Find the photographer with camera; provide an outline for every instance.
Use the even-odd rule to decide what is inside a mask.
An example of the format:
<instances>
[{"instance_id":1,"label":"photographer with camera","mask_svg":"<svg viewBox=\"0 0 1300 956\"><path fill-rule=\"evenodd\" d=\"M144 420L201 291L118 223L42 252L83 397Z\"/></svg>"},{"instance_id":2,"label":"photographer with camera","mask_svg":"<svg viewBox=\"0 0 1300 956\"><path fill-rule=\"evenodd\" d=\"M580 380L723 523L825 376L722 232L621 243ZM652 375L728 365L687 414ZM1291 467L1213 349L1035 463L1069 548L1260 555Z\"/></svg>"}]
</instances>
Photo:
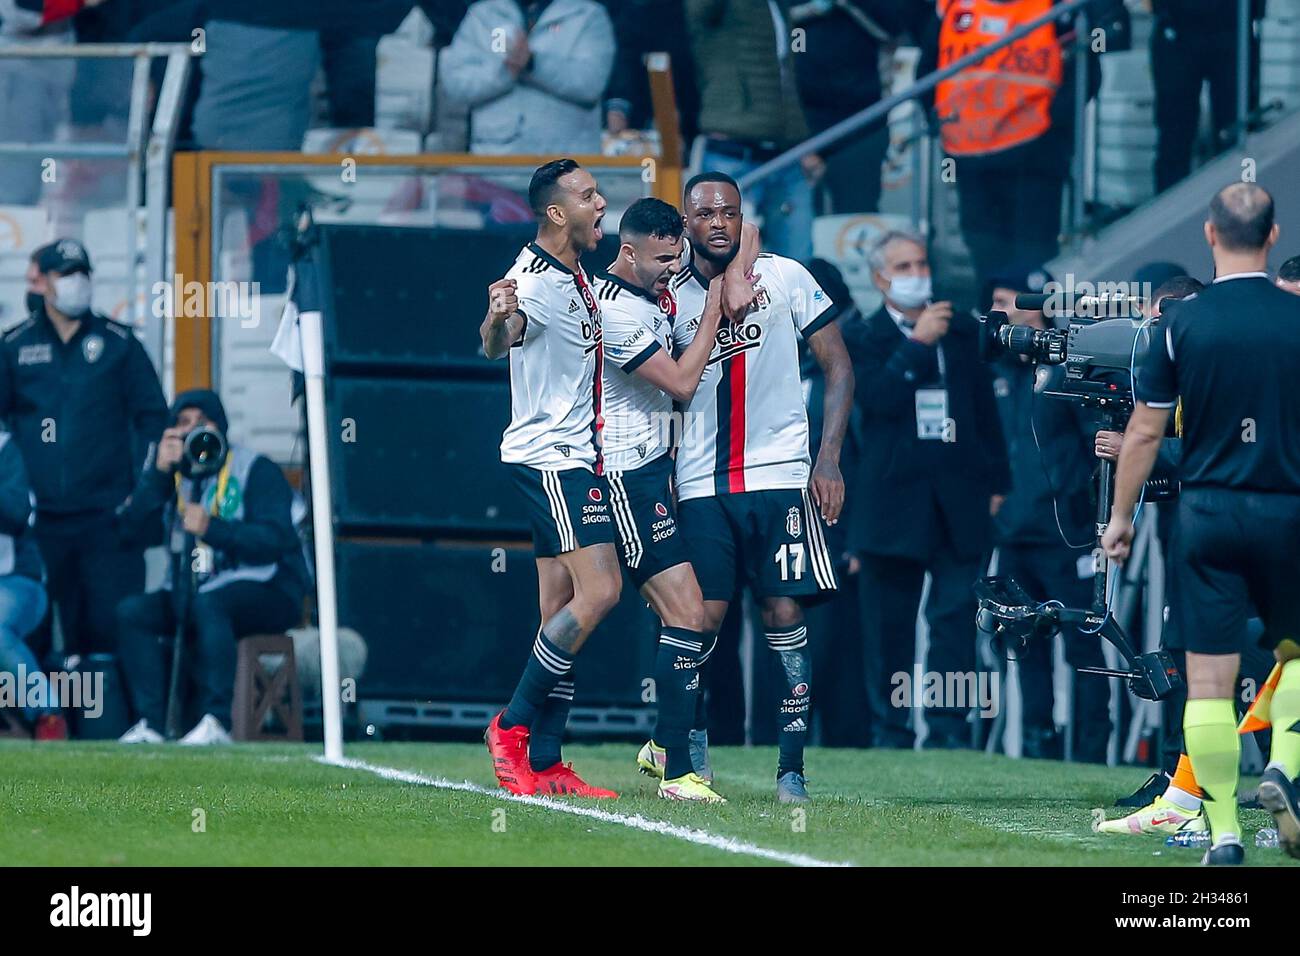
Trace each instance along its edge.
<instances>
[{"instance_id":1,"label":"photographer with camera","mask_svg":"<svg viewBox=\"0 0 1300 956\"><path fill-rule=\"evenodd\" d=\"M1074 608L1090 602L1093 570L1092 422L1082 407L1046 397L1043 392L1058 389L1064 376L1063 366L1037 365L1028 357L1006 352L994 362L994 390L1007 443L1013 489L994 518L999 574L1011 576L1036 600L1056 599ZM1058 759L1063 756L1059 734L1053 720L1052 640L1035 640L1017 650L1022 701L1022 752L1024 757ZM1110 730L1109 685L1094 676L1073 675L1071 758L1078 761L1105 763ZM1016 293L1040 292L1047 277L1038 270L1013 270L991 280L984 304L1007 315L1011 324L1043 329L1048 327L1043 312L1015 307ZM1072 668L1105 664L1100 642L1074 625L1061 626L1065 657Z\"/></svg>"},{"instance_id":2,"label":"photographer with camera","mask_svg":"<svg viewBox=\"0 0 1300 956\"><path fill-rule=\"evenodd\" d=\"M281 632L300 623L309 576L291 513L293 492L277 465L246 447L226 444L227 418L219 397L208 389L182 392L173 406L171 426L162 434L154 461L146 468L122 517L143 544L167 543L171 557L163 590L124 599L117 608L120 653L137 723L120 738L123 743L161 743L168 697L164 679L167 669L161 641L177 632L179 607L194 645L185 655L199 694L200 720L179 742L192 745L228 743L238 639L252 634Z\"/></svg>"},{"instance_id":3,"label":"photographer with camera","mask_svg":"<svg viewBox=\"0 0 1300 956\"><path fill-rule=\"evenodd\" d=\"M932 575L925 611L931 633L927 670L949 674L974 674L976 667L975 599L972 589L991 547L991 522L1011 484L1006 451L988 369L980 360L976 325L967 316L954 314L951 302L933 301L928 253L921 237L893 230L882 236L871 250L873 280L884 296L884 305L866 321L847 325L842 332L853 363L863 443L849 519L850 548L860 554L860 603L866 641L864 657L875 747L912 748L914 731L908 726L909 710L891 704L894 675L913 673L916 653L916 619L926 573ZM926 747L967 749L973 744L967 709L953 705L928 709Z\"/></svg>"},{"instance_id":4,"label":"photographer with camera","mask_svg":"<svg viewBox=\"0 0 1300 956\"><path fill-rule=\"evenodd\" d=\"M0 346L0 416L6 419L26 465L36 500L35 536L47 569L49 601L57 606L66 656L115 651L112 610L123 597L145 588L144 552L123 541L115 514L131 492L133 482L167 416L166 401L150 358L129 327L92 311L92 268L85 248L73 239L62 239L36 249L27 270L29 318L6 333ZM48 627L36 651L42 656L48 644Z\"/></svg>"},{"instance_id":5,"label":"photographer with camera","mask_svg":"<svg viewBox=\"0 0 1300 956\"><path fill-rule=\"evenodd\" d=\"M1300 859L1300 817L1293 780L1300 771L1300 595L1294 580L1300 556L1300 395L1300 301L1275 286L1266 272L1267 257L1278 236L1272 197L1255 183L1233 183L1214 197L1204 229L1218 276L1207 290L1185 300L1165 319L1136 379L1136 402L1121 449L1111 516L1102 543L1109 558L1127 560L1134 537L1134 516L1142 487L1154 464L1172 408L1181 402L1184 422L1178 526L1172 550L1178 583L1170 614L1187 649L1188 698L1184 719L1185 744L1200 788L1213 842L1203 861L1210 866L1244 862L1237 808L1240 743L1233 699L1250 617L1256 608L1266 627L1264 640L1282 665L1272 704L1273 739L1270 760L1259 785L1259 802L1274 815L1283 849Z\"/></svg>"}]
</instances>

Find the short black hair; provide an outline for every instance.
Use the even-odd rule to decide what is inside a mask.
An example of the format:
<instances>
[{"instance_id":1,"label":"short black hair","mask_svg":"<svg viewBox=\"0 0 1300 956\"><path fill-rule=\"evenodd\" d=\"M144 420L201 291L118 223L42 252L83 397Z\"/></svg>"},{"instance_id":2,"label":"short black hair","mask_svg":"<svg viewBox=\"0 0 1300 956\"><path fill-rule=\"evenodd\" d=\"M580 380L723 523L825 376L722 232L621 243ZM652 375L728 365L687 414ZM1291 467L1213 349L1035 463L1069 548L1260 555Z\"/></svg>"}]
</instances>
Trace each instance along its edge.
<instances>
[{"instance_id":1,"label":"short black hair","mask_svg":"<svg viewBox=\"0 0 1300 956\"><path fill-rule=\"evenodd\" d=\"M631 237L650 237L677 240L683 235L684 225L681 213L670 204L657 198L647 197L636 200L624 213L620 219L619 237L621 241L626 241Z\"/></svg>"},{"instance_id":2,"label":"short black hair","mask_svg":"<svg viewBox=\"0 0 1300 956\"><path fill-rule=\"evenodd\" d=\"M1300 281L1300 254L1290 258L1283 263L1279 269L1277 275L1278 279L1289 282L1295 282Z\"/></svg>"},{"instance_id":3,"label":"short black hair","mask_svg":"<svg viewBox=\"0 0 1300 956\"><path fill-rule=\"evenodd\" d=\"M703 171L690 178L685 185L683 192L684 199L688 198L695 187L703 183L720 183L729 185L736 190L738 197L741 193L740 187L734 178L720 171Z\"/></svg>"},{"instance_id":4,"label":"short black hair","mask_svg":"<svg viewBox=\"0 0 1300 956\"><path fill-rule=\"evenodd\" d=\"M1210 205L1209 218L1224 248L1236 252L1258 251L1264 248L1274 225L1275 210L1272 196L1261 187L1252 183L1233 183L1216 194Z\"/></svg>"},{"instance_id":5,"label":"short black hair","mask_svg":"<svg viewBox=\"0 0 1300 956\"><path fill-rule=\"evenodd\" d=\"M528 189L529 206L539 219L545 218L547 207L553 203L558 189L558 179L582 167L572 158L562 158L545 163L536 169L531 178Z\"/></svg>"},{"instance_id":6,"label":"short black hair","mask_svg":"<svg viewBox=\"0 0 1300 956\"><path fill-rule=\"evenodd\" d=\"M1199 280L1190 276L1183 275L1170 278L1160 284L1153 293L1151 302L1157 304L1165 299L1171 299L1180 300L1190 295L1201 292L1204 288L1204 284Z\"/></svg>"}]
</instances>

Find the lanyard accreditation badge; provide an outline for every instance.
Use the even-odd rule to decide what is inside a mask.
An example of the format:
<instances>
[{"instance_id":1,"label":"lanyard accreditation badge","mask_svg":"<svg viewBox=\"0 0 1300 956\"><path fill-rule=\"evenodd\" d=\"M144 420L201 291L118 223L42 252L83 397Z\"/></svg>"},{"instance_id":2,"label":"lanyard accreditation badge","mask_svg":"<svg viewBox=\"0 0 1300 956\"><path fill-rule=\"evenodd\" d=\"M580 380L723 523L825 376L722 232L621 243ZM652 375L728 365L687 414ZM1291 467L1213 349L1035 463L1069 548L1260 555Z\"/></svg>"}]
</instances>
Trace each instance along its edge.
<instances>
[{"instance_id":1,"label":"lanyard accreditation badge","mask_svg":"<svg viewBox=\"0 0 1300 956\"><path fill-rule=\"evenodd\" d=\"M948 397L946 386L946 370L942 344L938 348L937 356L939 375L939 387L918 388L915 392L915 406L917 433L918 440L944 440L946 424L949 420Z\"/></svg>"}]
</instances>

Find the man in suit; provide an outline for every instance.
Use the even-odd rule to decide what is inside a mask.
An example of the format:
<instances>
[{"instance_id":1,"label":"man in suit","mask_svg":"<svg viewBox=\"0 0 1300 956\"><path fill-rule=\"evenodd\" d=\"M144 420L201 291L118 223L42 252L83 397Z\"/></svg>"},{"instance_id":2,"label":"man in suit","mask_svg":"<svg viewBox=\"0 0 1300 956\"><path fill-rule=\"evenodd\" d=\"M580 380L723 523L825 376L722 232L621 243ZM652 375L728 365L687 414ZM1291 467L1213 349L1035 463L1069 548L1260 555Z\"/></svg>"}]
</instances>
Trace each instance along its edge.
<instances>
[{"instance_id":1,"label":"man in suit","mask_svg":"<svg viewBox=\"0 0 1300 956\"><path fill-rule=\"evenodd\" d=\"M911 687L915 657L915 621L926 572L932 577L925 609L931 648L923 672L939 672L946 687L965 687L961 678L976 672L974 582L982 573L991 542L991 519L1010 487L1010 472L989 370L979 360L976 322L953 314L951 303L932 301L930 266L922 238L893 230L880 238L870 254L874 281L886 303L869 319L845 326L843 334L855 367L856 401L865 440L853 495L851 546L861 555L860 598L866 642L864 658L875 746L910 748L909 703L899 689ZM928 747L968 748L972 740L967 714L973 702L944 698L936 707L927 703Z\"/></svg>"}]
</instances>

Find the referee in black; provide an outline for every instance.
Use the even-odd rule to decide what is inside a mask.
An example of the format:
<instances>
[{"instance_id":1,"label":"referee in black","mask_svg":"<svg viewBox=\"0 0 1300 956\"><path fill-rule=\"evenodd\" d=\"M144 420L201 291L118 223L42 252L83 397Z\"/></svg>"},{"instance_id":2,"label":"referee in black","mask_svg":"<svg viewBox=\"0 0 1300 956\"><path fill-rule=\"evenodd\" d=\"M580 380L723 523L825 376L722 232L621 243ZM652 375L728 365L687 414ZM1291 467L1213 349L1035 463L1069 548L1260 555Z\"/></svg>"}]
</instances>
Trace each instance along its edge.
<instances>
[{"instance_id":1,"label":"referee in black","mask_svg":"<svg viewBox=\"0 0 1300 956\"><path fill-rule=\"evenodd\" d=\"M58 608L67 656L114 651L115 606L126 596L144 591L145 568L142 548L126 545L119 533L117 511L131 493L151 445L166 426L169 414L158 378L146 352L130 328L91 310L92 272L88 254L79 241L64 238L35 250L28 273L30 315L0 339L0 417L6 420L27 466L36 500L35 535L47 568L50 602Z\"/></svg>"},{"instance_id":2,"label":"referee in black","mask_svg":"<svg viewBox=\"0 0 1300 956\"><path fill-rule=\"evenodd\" d=\"M1259 800L1276 818L1281 845L1300 860L1300 830L1294 781L1300 768L1300 299L1276 287L1266 271L1267 256L1278 235L1271 195L1254 183L1234 183L1214 197L1204 229L1215 263L1216 278L1210 287L1167 308L1136 381L1136 405L1125 434L1116 477L1113 511L1102 544L1116 562L1128 558L1139 492L1153 465L1173 406L1181 400L1183 411L1181 495L1171 552L1179 582L1170 612L1186 646L1188 695L1184 716L1185 744L1200 788L1213 840L1203 862L1210 865L1236 865L1244 860L1237 813L1237 791L1240 748L1233 697L1253 606L1265 623L1265 640L1283 666L1272 704L1273 739L1270 760L1261 780Z\"/></svg>"}]
</instances>

